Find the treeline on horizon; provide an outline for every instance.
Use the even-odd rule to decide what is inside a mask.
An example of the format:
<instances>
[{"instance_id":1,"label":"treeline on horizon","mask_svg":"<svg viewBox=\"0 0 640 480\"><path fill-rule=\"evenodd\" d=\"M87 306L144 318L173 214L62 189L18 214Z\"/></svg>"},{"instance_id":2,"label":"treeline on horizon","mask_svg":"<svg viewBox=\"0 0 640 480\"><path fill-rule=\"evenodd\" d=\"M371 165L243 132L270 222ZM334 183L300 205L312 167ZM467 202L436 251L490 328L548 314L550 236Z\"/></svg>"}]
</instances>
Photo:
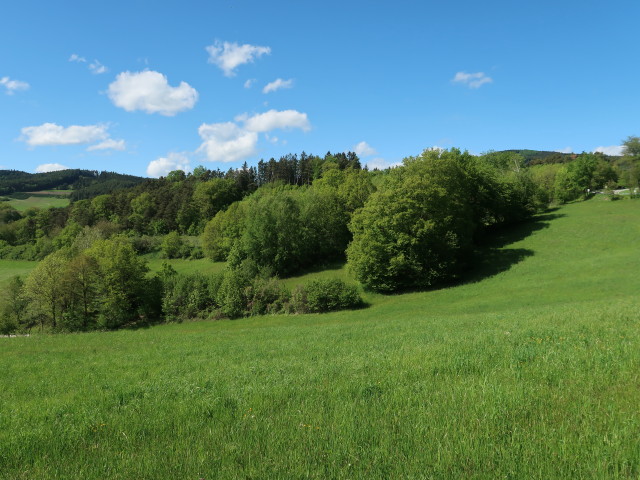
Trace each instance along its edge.
<instances>
[{"instance_id":1,"label":"treeline on horizon","mask_svg":"<svg viewBox=\"0 0 640 480\"><path fill-rule=\"evenodd\" d=\"M551 205L586 198L596 189L637 185L640 160L640 140L633 136L627 139L625 156L614 161L600 154L579 154L571 162L529 166L517 152L492 152L478 157L458 150L425 150L421 155L404 159L402 166L382 171L366 171L355 154L328 154L324 157L292 155L223 173L198 167L190 174L177 170L158 180L148 180L130 188L74 202L68 208L28 211L21 215L0 205L0 258L44 259L26 280L15 279L2 309L5 324L19 329L38 324L56 330L108 329L163 319L235 317L278 312L302 313L354 307L362 304L356 287L336 281L303 286L292 292L284 289L277 279L344 258L363 288L386 293L428 288L456 281L471 262L479 236L490 228L522 221ZM224 273L214 276L178 275L167 265L162 273L150 278L139 254L160 248L167 257L202 258L228 262ZM52 287L67 289L45 296L47 280Z\"/></svg>"}]
</instances>

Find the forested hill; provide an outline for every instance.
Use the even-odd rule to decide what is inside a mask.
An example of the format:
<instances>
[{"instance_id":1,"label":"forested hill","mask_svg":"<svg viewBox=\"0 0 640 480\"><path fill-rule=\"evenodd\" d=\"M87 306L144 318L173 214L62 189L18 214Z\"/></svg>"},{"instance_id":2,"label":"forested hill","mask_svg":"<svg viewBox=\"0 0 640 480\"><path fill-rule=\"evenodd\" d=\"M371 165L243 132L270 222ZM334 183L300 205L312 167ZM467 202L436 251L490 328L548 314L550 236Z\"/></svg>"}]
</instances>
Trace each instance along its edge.
<instances>
[{"instance_id":1,"label":"forested hill","mask_svg":"<svg viewBox=\"0 0 640 480\"><path fill-rule=\"evenodd\" d=\"M510 150L505 150L502 152L519 154L524 160L525 165L532 165L552 164L569 163L577 157L577 153L563 153L555 151L544 151L524 149L512 149ZM610 162L620 159L620 157L610 156L602 154L598 154Z\"/></svg>"},{"instance_id":2,"label":"forested hill","mask_svg":"<svg viewBox=\"0 0 640 480\"><path fill-rule=\"evenodd\" d=\"M17 192L24 192L44 190L63 190L74 189L72 196L74 200L93 197L102 194L110 193L119 189L133 186L144 181L145 178L111 172L76 169L65 170L43 173L31 173L14 170L0 170L0 195L5 195Z\"/></svg>"}]
</instances>

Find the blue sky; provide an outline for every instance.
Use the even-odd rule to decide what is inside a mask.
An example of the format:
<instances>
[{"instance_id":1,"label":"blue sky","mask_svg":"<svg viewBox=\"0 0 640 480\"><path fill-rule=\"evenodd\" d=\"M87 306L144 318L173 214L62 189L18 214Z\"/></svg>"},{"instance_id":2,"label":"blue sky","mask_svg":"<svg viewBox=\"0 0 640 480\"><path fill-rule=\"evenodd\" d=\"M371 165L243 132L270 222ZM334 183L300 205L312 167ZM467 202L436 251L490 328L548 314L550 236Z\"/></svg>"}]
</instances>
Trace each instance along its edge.
<instances>
[{"instance_id":1,"label":"blue sky","mask_svg":"<svg viewBox=\"0 0 640 480\"><path fill-rule=\"evenodd\" d=\"M189 169L199 165L224 169L290 153L357 150L369 166L386 166L430 147L457 147L474 152L519 148L581 152L602 149L613 153L627 135L640 135L640 67L638 63L640 1L392 1L180 1L49 2L24 0L3 5L0 20L0 167L35 172L63 166L157 176L176 168Z\"/></svg>"}]
</instances>

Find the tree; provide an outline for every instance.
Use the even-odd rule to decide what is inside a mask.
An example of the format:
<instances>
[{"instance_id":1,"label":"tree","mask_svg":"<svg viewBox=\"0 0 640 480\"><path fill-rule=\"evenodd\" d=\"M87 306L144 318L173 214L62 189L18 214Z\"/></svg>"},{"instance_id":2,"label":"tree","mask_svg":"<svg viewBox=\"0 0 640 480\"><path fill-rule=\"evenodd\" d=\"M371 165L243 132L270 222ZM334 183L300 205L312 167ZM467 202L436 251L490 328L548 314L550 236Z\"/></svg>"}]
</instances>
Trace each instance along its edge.
<instances>
[{"instance_id":1,"label":"tree","mask_svg":"<svg viewBox=\"0 0 640 480\"><path fill-rule=\"evenodd\" d=\"M5 300L0 309L0 334L9 334L14 332L25 324L26 314L26 310L28 305L28 301L25 296L24 287L24 282L19 275L11 278L7 288Z\"/></svg>"},{"instance_id":2,"label":"tree","mask_svg":"<svg viewBox=\"0 0 640 480\"><path fill-rule=\"evenodd\" d=\"M300 208L293 191L282 189L272 189L261 196L254 199L247 206L245 229L241 242L241 248L246 257L252 260L260 267L269 267L279 274L285 274L297 271L306 260L304 256L305 248L305 240L301 234L305 230L300 215Z\"/></svg>"},{"instance_id":3,"label":"tree","mask_svg":"<svg viewBox=\"0 0 640 480\"><path fill-rule=\"evenodd\" d=\"M471 207L468 202L470 187L463 165L471 159L469 154L454 149L442 152L426 151L419 157L405 159L404 167L393 170L389 175L385 184L371 196L365 206L353 215L350 227L354 238L347 250L348 263L360 281L367 287L378 291L389 292L410 288L430 286L451 278L460 266L464 257L470 250L474 226Z\"/></svg>"},{"instance_id":4,"label":"tree","mask_svg":"<svg viewBox=\"0 0 640 480\"><path fill-rule=\"evenodd\" d=\"M640 157L640 137L636 136L630 136L625 140L623 142L623 148L622 152L624 156Z\"/></svg>"},{"instance_id":5,"label":"tree","mask_svg":"<svg viewBox=\"0 0 640 480\"><path fill-rule=\"evenodd\" d=\"M126 237L117 235L107 240L98 240L85 253L96 262L98 271L97 296L100 325L106 328L117 328L127 323L139 321L141 315L145 314L144 308L145 304L146 283L145 278L148 268L145 261L137 255L130 242Z\"/></svg>"},{"instance_id":6,"label":"tree","mask_svg":"<svg viewBox=\"0 0 640 480\"><path fill-rule=\"evenodd\" d=\"M232 203L227 210L219 211L213 219L209 221L205 227L202 237L202 247L204 252L207 257L214 261L225 261L234 243L238 241L243 235L245 228L245 224L247 201Z\"/></svg>"},{"instance_id":7,"label":"tree","mask_svg":"<svg viewBox=\"0 0 640 480\"><path fill-rule=\"evenodd\" d=\"M67 262L66 252L61 250L51 254L38 263L27 279L25 286L25 290L35 317L39 317L41 330L47 322L56 330L58 324L59 316L61 312L64 292L64 284L62 280L64 275Z\"/></svg>"},{"instance_id":8,"label":"tree","mask_svg":"<svg viewBox=\"0 0 640 480\"><path fill-rule=\"evenodd\" d=\"M172 231L164 237L163 241L161 245L161 249L162 253L165 258L177 258L181 257L184 245L183 241L179 233L175 231Z\"/></svg>"}]
</instances>

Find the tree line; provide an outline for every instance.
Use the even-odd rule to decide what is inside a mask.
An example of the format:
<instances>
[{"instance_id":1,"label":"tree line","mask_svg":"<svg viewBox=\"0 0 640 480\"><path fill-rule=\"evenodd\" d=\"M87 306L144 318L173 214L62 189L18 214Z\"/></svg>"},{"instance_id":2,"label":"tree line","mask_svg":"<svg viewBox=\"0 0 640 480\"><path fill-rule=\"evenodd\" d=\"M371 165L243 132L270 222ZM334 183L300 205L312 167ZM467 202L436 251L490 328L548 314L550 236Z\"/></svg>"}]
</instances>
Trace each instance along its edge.
<instances>
[{"instance_id":1,"label":"tree line","mask_svg":"<svg viewBox=\"0 0 640 480\"><path fill-rule=\"evenodd\" d=\"M625 154L615 165L602 155L583 153L568 163L527 166L523 157L515 152L492 152L477 156L458 150L426 150L418 156L405 158L401 166L381 171L363 170L356 155L346 154L318 157L290 155L255 167L244 167L225 173L198 167L190 175L178 170L161 179L146 182L129 189L74 202L69 208L27 212L18 218L10 209L0 209L0 252L35 249L44 259L25 281L12 283L15 294L7 305L21 306L19 298L27 298L32 318L41 318L40 325L66 329L115 328L156 318L187 318L203 311L208 315L233 317L265 313L318 311L316 304L337 305L337 309L361 304L351 285L314 285L293 293L282 288L277 277L294 275L336 260L344 260L364 289L387 293L438 286L457 280L471 262L477 242L489 228L524 221L549 205L588 198L594 190L636 181L635 170L640 161L640 139L631 136L625 143ZM167 269L151 278L138 254L145 250L145 238L163 238L161 247L168 258L196 252L185 247L183 234L199 235L199 255L227 263L224 273L215 277L181 276ZM38 278L54 278L53 270L61 280L50 286L64 291L46 296L47 288ZM318 170L308 180L300 166L300 157ZM78 277L91 280L86 286ZM328 294L335 290L333 301Z\"/></svg>"}]
</instances>

